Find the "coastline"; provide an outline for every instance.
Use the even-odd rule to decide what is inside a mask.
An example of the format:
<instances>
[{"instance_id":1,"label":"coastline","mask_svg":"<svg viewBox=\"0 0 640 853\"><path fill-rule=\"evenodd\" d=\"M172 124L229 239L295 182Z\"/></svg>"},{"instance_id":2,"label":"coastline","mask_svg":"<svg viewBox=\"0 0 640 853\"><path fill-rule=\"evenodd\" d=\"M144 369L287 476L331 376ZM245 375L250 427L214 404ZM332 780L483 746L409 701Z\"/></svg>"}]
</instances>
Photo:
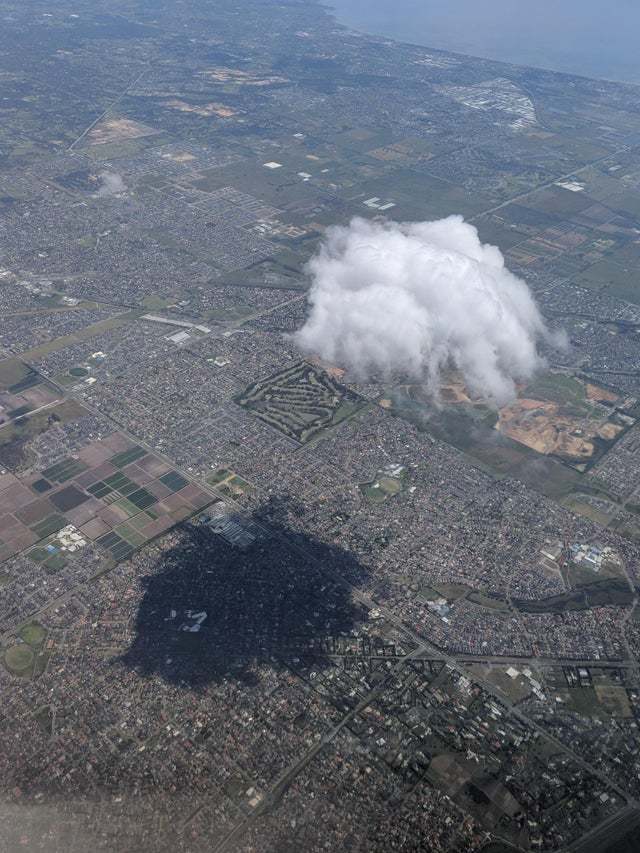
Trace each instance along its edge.
<instances>
[{"instance_id":1,"label":"coastline","mask_svg":"<svg viewBox=\"0 0 640 853\"><path fill-rule=\"evenodd\" d=\"M540 64L523 61L516 62L512 59L486 53L477 53L472 50L466 50L452 46L443 46L422 40L417 41L396 33L392 34L381 33L376 27L369 28L359 22L351 21L344 17L344 12L335 4L340 0L317 0L318 4L334 22L338 26L353 34L385 42L391 42L428 51L453 58L487 62L505 66L545 73L556 74L571 78L595 81L611 84L636 87L640 86L640 62L636 80L581 71L577 71L566 68L556 67L552 64Z\"/></svg>"}]
</instances>

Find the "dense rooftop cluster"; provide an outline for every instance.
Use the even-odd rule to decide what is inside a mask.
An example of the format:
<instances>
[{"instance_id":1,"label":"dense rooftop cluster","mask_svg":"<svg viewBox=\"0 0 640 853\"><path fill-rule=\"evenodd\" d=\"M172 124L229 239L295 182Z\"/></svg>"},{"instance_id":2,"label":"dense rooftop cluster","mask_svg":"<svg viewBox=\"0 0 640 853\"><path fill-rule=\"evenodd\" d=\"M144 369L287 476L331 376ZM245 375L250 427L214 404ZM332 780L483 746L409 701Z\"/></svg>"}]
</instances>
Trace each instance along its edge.
<instances>
[{"instance_id":1,"label":"dense rooftop cluster","mask_svg":"<svg viewBox=\"0 0 640 853\"><path fill-rule=\"evenodd\" d=\"M0 526L1 848L10 851L212 850L218 853L443 851L562 850L589 851L634 831L640 811L640 632L637 615L640 526L640 302L635 274L640 258L640 95L637 88L489 62L369 37L340 28L322 5L307 2L115 0L99 11L79 3L0 0ZM462 406L431 404L424 390L403 376L358 378L297 351L291 336L307 317L307 267L327 227L357 216L423 220L462 213L529 284L550 326L567 330L568 347L546 347L547 374L518 390L520 402L540 419L526 434L502 433L500 416L450 380ZM589 428L592 453L579 460L548 439L561 432L580 447Z\"/></svg>"}]
</instances>

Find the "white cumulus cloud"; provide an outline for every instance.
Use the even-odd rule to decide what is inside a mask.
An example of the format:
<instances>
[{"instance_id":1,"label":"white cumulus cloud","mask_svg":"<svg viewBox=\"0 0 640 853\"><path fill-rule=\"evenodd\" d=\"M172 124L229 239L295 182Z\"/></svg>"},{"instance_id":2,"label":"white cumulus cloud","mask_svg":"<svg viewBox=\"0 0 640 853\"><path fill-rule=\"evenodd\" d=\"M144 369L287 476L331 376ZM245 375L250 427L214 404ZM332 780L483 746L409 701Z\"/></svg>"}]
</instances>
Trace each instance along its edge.
<instances>
[{"instance_id":1,"label":"white cumulus cloud","mask_svg":"<svg viewBox=\"0 0 640 853\"><path fill-rule=\"evenodd\" d=\"M106 170L99 173L101 184L95 195L101 197L115 195L124 192L126 188L125 182L120 174Z\"/></svg>"},{"instance_id":2,"label":"white cumulus cloud","mask_svg":"<svg viewBox=\"0 0 640 853\"><path fill-rule=\"evenodd\" d=\"M427 382L436 396L440 372L449 365L461 371L470 390L502 405L515 395L515 381L528 378L544 363L538 352L539 341L552 339L526 283L508 271L499 248L480 242L476 228L457 215L436 221L404 223L356 218L347 226L330 227L319 250L306 267L313 281L309 293L310 313L305 324L293 337L302 350L349 369L358 377L405 376Z\"/></svg>"}]
</instances>

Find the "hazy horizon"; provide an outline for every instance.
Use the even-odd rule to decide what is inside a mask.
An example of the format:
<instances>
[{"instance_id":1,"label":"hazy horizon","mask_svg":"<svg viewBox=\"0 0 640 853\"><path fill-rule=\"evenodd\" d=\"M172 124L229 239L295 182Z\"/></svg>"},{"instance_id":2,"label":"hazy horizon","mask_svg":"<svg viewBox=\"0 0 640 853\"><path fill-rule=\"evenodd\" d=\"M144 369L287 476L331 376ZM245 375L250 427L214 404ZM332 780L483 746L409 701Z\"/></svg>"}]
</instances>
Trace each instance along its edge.
<instances>
[{"instance_id":1,"label":"hazy horizon","mask_svg":"<svg viewBox=\"0 0 640 853\"><path fill-rule=\"evenodd\" d=\"M537 0L535 4L513 0L392 0L327 0L339 22L358 30L443 50L453 51L506 62L543 68L591 77L635 83L640 83L640 65L637 42L640 31L640 4L629 0L615 0L607 5L598 0Z\"/></svg>"}]
</instances>

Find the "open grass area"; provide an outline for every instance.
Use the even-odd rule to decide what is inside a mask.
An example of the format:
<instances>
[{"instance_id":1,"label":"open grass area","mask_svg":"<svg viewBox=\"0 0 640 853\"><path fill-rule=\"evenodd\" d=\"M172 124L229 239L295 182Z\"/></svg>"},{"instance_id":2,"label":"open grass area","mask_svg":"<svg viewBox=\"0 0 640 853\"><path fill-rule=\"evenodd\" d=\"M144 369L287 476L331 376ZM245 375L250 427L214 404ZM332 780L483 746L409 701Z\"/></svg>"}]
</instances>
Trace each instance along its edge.
<instances>
[{"instance_id":1,"label":"open grass area","mask_svg":"<svg viewBox=\"0 0 640 853\"><path fill-rule=\"evenodd\" d=\"M542 599L534 600L513 600L514 606L522 612L533 613L560 613L576 610L581 610L605 606L628 606L633 600L633 595L626 581L620 578L601 578L595 574L593 583L580 586L568 592Z\"/></svg>"},{"instance_id":2,"label":"open grass area","mask_svg":"<svg viewBox=\"0 0 640 853\"><path fill-rule=\"evenodd\" d=\"M29 645L25 643L21 643L9 647L5 652L4 657L5 666L10 673L19 676L24 676L30 673L34 662L35 656L33 651Z\"/></svg>"},{"instance_id":3,"label":"open grass area","mask_svg":"<svg viewBox=\"0 0 640 853\"><path fill-rule=\"evenodd\" d=\"M598 694L594 688L590 687L574 687L553 691L561 697L566 708L586 717L601 719L607 719L610 715L608 710L599 700Z\"/></svg>"},{"instance_id":4,"label":"open grass area","mask_svg":"<svg viewBox=\"0 0 640 853\"><path fill-rule=\"evenodd\" d=\"M607 526L617 509L615 504L603 501L596 506L582 499L579 494L571 494L562 501L563 505L572 511L582 516L603 526Z\"/></svg>"},{"instance_id":5,"label":"open grass area","mask_svg":"<svg viewBox=\"0 0 640 853\"><path fill-rule=\"evenodd\" d=\"M433 587L440 597L446 598L449 601L460 599L469 593L469 587L463 584L447 583L438 583L433 585Z\"/></svg>"},{"instance_id":6,"label":"open grass area","mask_svg":"<svg viewBox=\"0 0 640 853\"><path fill-rule=\"evenodd\" d=\"M394 495L399 493L402 489L402 483L400 479L383 475L378 481L379 487L389 495Z\"/></svg>"},{"instance_id":7,"label":"open grass area","mask_svg":"<svg viewBox=\"0 0 640 853\"><path fill-rule=\"evenodd\" d=\"M509 608L508 604L503 600L489 596L477 591L471 591L468 596L468 601L469 601L479 606L499 611L508 612Z\"/></svg>"},{"instance_id":8,"label":"open grass area","mask_svg":"<svg viewBox=\"0 0 640 853\"><path fill-rule=\"evenodd\" d=\"M373 481L360 485L360 489L363 495L372 503L381 503L391 497L400 493L403 489L404 484L402 478L388 476L380 472Z\"/></svg>"},{"instance_id":9,"label":"open grass area","mask_svg":"<svg viewBox=\"0 0 640 853\"><path fill-rule=\"evenodd\" d=\"M164 308L171 303L171 300L159 296L154 294L146 295L143 299L143 303L144 308L154 310L159 310Z\"/></svg>"},{"instance_id":10,"label":"open grass area","mask_svg":"<svg viewBox=\"0 0 640 853\"><path fill-rule=\"evenodd\" d=\"M558 215L562 217L566 217L585 209L593 203L591 199L583 193L574 193L555 185L551 187L546 187L532 193L525 199L520 202L522 205L549 215ZM587 146L591 153L593 146Z\"/></svg>"},{"instance_id":11,"label":"open grass area","mask_svg":"<svg viewBox=\"0 0 640 853\"><path fill-rule=\"evenodd\" d=\"M217 491L225 497L236 499L253 491L253 487L245 480L237 475L232 475L231 477L216 486Z\"/></svg>"},{"instance_id":12,"label":"open grass area","mask_svg":"<svg viewBox=\"0 0 640 853\"><path fill-rule=\"evenodd\" d=\"M33 371L20 360L13 358L0 360L0 390L5 390L25 379Z\"/></svg>"},{"instance_id":13,"label":"open grass area","mask_svg":"<svg viewBox=\"0 0 640 853\"><path fill-rule=\"evenodd\" d=\"M532 687L530 681L521 673L512 678L507 672L508 667L504 666L491 666L489 670L485 675L488 681L494 685L506 696L513 702L521 701L532 693ZM538 676L534 673L533 677L539 680Z\"/></svg>"},{"instance_id":14,"label":"open grass area","mask_svg":"<svg viewBox=\"0 0 640 853\"><path fill-rule=\"evenodd\" d=\"M45 735L50 736L52 732L52 715L51 708L48 704L34 711L34 717Z\"/></svg>"},{"instance_id":15,"label":"open grass area","mask_svg":"<svg viewBox=\"0 0 640 853\"><path fill-rule=\"evenodd\" d=\"M106 159L114 158L133 157L148 147L162 143L163 138L163 134L156 134L151 136L140 137L92 145L83 146L82 151L83 155L90 159L102 161Z\"/></svg>"},{"instance_id":16,"label":"open grass area","mask_svg":"<svg viewBox=\"0 0 640 853\"><path fill-rule=\"evenodd\" d=\"M81 378L89 375L89 371L87 368L80 366L70 367L69 372L70 376L77 378Z\"/></svg>"},{"instance_id":17,"label":"open grass area","mask_svg":"<svg viewBox=\"0 0 640 853\"><path fill-rule=\"evenodd\" d=\"M427 601L433 601L437 599L442 597L439 592L432 587L427 585L425 585L420 587L419 595Z\"/></svg>"},{"instance_id":18,"label":"open grass area","mask_svg":"<svg viewBox=\"0 0 640 853\"><path fill-rule=\"evenodd\" d=\"M66 561L62 554L57 553L48 558L43 564L43 568L47 574L52 575L58 572L66 565Z\"/></svg>"},{"instance_id":19,"label":"open grass area","mask_svg":"<svg viewBox=\"0 0 640 853\"><path fill-rule=\"evenodd\" d=\"M29 438L45 432L48 428L52 419L62 425L72 422L87 414L87 410L74 400L67 400L43 411L22 419L6 424L0 431L0 447L9 443L17 437Z\"/></svg>"},{"instance_id":20,"label":"open grass area","mask_svg":"<svg viewBox=\"0 0 640 853\"><path fill-rule=\"evenodd\" d=\"M36 678L43 674L46 669L49 660L51 656L51 652L42 650L39 650L36 655L33 670L33 677Z\"/></svg>"},{"instance_id":21,"label":"open grass area","mask_svg":"<svg viewBox=\"0 0 640 853\"><path fill-rule=\"evenodd\" d=\"M539 375L524 388L521 396L529 398L551 401L570 408L575 414L588 414L593 407L586 398L586 390L584 384L572 376L560 373L547 372Z\"/></svg>"},{"instance_id":22,"label":"open grass area","mask_svg":"<svg viewBox=\"0 0 640 853\"><path fill-rule=\"evenodd\" d=\"M31 646L39 646L43 643L46 636L46 629L37 622L32 622L20 628L19 635L23 641Z\"/></svg>"},{"instance_id":23,"label":"open grass area","mask_svg":"<svg viewBox=\"0 0 640 853\"><path fill-rule=\"evenodd\" d=\"M81 342L86 341L103 333L120 327L134 321L144 313L142 309L125 312L90 325L72 334L62 336L25 352L21 356L27 361L37 361L52 353Z\"/></svg>"},{"instance_id":24,"label":"open grass area","mask_svg":"<svg viewBox=\"0 0 640 853\"><path fill-rule=\"evenodd\" d=\"M596 572L587 566L570 563L567 569L567 579L573 588L590 587L595 584L605 586L608 579L625 581L625 577L622 565L610 562L603 562L600 571Z\"/></svg>"},{"instance_id":25,"label":"open grass area","mask_svg":"<svg viewBox=\"0 0 640 853\"><path fill-rule=\"evenodd\" d=\"M388 496L385 491L375 484L366 484L360 486L362 494L372 503L382 503L386 500Z\"/></svg>"},{"instance_id":26,"label":"open grass area","mask_svg":"<svg viewBox=\"0 0 640 853\"><path fill-rule=\"evenodd\" d=\"M614 529L617 534L629 540L634 543L640 543L640 522L632 521L627 521L625 518L612 524L612 529Z\"/></svg>"},{"instance_id":27,"label":"open grass area","mask_svg":"<svg viewBox=\"0 0 640 853\"><path fill-rule=\"evenodd\" d=\"M596 685L594 688L598 699L605 713L614 717L633 718L633 713L625 687L612 685L602 686Z\"/></svg>"},{"instance_id":28,"label":"open grass area","mask_svg":"<svg viewBox=\"0 0 640 853\"><path fill-rule=\"evenodd\" d=\"M493 429L495 414L476 407L472 410L469 406L457 405L438 410L426 400L400 389L395 389L391 396L393 413L432 435L464 452L471 463L498 479L509 477L518 479L535 490L551 498L558 500L579 489L583 477L579 472L553 458L545 456Z\"/></svg>"}]
</instances>

